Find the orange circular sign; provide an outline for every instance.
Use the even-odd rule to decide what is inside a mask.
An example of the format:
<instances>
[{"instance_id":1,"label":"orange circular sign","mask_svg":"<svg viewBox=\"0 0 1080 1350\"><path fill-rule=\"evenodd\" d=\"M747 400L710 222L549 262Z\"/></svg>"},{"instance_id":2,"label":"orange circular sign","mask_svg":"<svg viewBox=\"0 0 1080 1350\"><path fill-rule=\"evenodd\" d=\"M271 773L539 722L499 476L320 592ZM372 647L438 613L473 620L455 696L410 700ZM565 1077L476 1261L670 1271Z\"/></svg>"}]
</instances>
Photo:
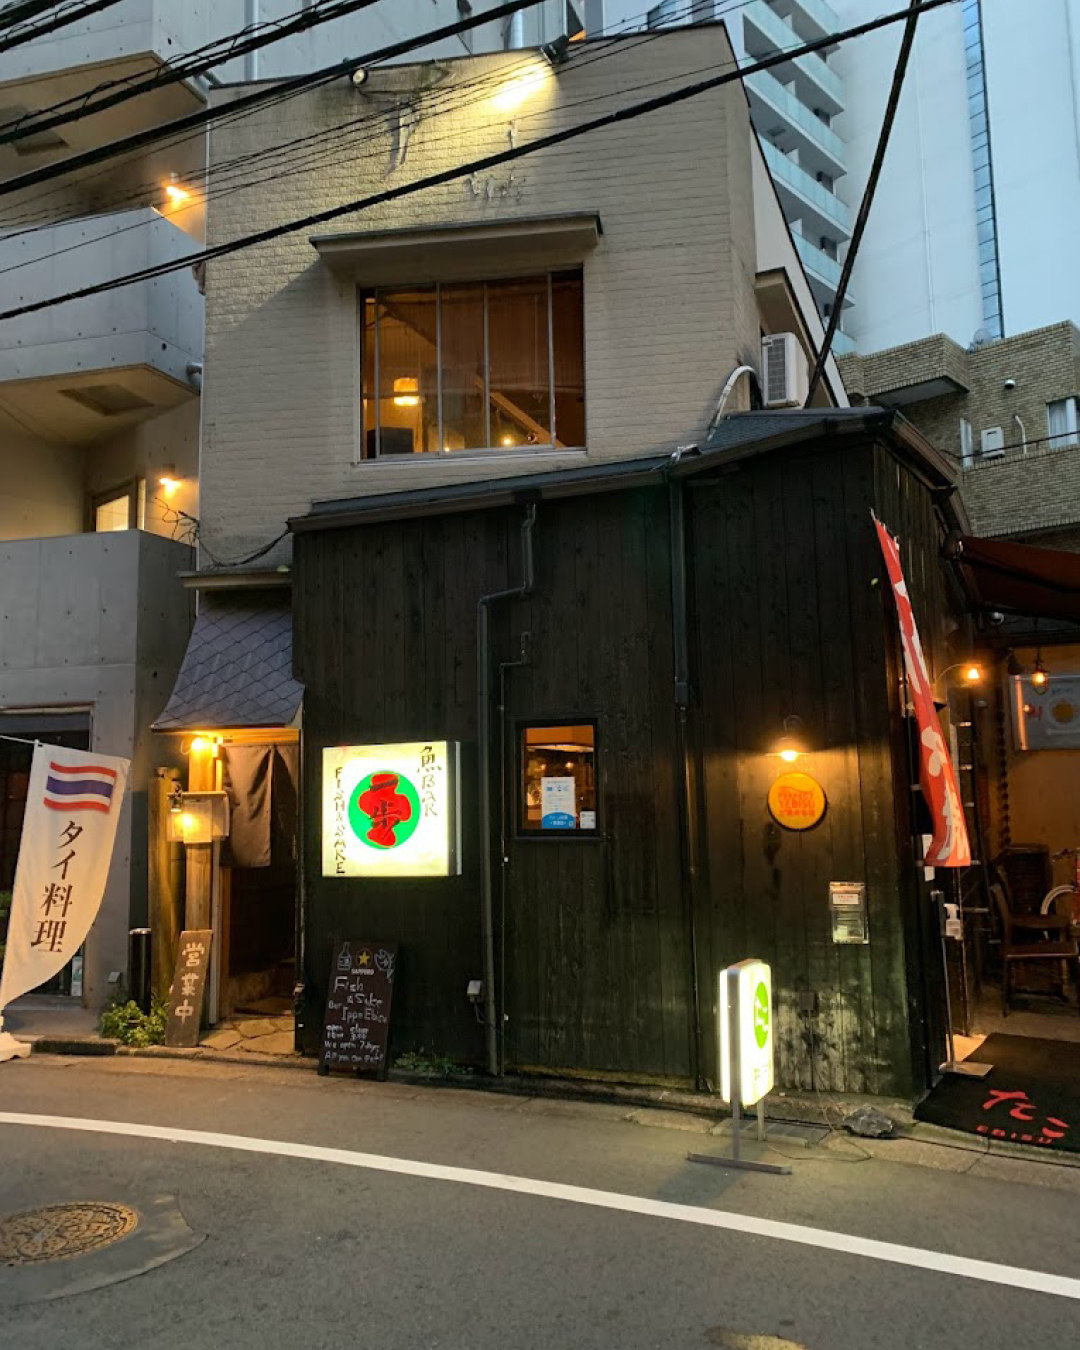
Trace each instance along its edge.
<instances>
[{"instance_id":1,"label":"orange circular sign","mask_svg":"<svg viewBox=\"0 0 1080 1350\"><path fill-rule=\"evenodd\" d=\"M768 808L775 820L783 827L794 830L806 830L817 824L825 814L827 799L821 786L810 776L801 772L784 773L773 782L768 794Z\"/></svg>"}]
</instances>

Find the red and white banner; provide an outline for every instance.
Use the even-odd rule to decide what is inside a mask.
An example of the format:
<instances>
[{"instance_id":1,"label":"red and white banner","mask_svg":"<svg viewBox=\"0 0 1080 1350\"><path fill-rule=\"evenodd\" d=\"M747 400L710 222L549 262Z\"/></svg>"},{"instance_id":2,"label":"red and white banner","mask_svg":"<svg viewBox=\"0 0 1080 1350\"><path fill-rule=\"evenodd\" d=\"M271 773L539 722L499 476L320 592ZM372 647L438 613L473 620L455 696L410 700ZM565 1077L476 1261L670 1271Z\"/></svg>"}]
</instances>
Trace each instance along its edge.
<instances>
[{"instance_id":1,"label":"red and white banner","mask_svg":"<svg viewBox=\"0 0 1080 1350\"><path fill-rule=\"evenodd\" d=\"M933 821L933 833L924 859L929 867L965 867L971 864L971 849L957 781L935 706L931 683L902 569L897 541L875 516L874 520L896 602L906 672L919 735L921 788Z\"/></svg>"},{"instance_id":2,"label":"red and white banner","mask_svg":"<svg viewBox=\"0 0 1080 1350\"><path fill-rule=\"evenodd\" d=\"M129 767L126 759L37 744L33 755L0 984L0 1015L10 1001L50 980L78 952L98 912L106 884ZM22 1044L0 1031L0 1060L27 1053Z\"/></svg>"}]
</instances>

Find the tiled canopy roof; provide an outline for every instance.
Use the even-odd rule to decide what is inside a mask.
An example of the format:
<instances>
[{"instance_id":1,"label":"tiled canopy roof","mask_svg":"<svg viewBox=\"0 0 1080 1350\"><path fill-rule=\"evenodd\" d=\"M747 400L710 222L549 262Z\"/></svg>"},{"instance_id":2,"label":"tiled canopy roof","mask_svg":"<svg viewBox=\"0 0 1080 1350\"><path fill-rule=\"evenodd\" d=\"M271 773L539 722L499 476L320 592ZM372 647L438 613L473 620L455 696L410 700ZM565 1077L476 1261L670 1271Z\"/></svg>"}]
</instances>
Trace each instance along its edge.
<instances>
[{"instance_id":1,"label":"tiled canopy roof","mask_svg":"<svg viewBox=\"0 0 1080 1350\"><path fill-rule=\"evenodd\" d=\"M223 727L264 727L289 725L297 713L304 689L292 676L292 621L288 601L279 596L255 595L205 596L171 698L153 728L162 731Z\"/></svg>"}]
</instances>

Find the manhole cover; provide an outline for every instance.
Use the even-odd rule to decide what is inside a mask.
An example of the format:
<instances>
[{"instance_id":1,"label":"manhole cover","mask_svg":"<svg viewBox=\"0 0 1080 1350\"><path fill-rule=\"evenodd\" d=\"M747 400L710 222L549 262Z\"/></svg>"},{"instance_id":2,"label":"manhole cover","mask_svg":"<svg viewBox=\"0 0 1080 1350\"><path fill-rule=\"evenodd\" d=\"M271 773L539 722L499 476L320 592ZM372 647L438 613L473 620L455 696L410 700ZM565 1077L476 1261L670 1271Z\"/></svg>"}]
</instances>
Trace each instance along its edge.
<instances>
[{"instance_id":1,"label":"manhole cover","mask_svg":"<svg viewBox=\"0 0 1080 1350\"><path fill-rule=\"evenodd\" d=\"M131 1233L140 1221L137 1212L126 1205L109 1202L82 1202L48 1206L9 1216L0 1220L0 1262L9 1266L30 1265L81 1256L112 1245Z\"/></svg>"}]
</instances>

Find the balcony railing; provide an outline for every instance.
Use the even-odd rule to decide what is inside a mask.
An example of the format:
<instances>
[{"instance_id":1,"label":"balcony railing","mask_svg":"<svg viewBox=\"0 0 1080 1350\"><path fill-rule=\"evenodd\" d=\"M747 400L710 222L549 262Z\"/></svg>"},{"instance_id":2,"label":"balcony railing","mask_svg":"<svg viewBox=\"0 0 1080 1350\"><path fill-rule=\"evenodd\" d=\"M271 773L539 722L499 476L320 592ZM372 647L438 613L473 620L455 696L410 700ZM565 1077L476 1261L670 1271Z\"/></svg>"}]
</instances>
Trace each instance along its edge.
<instances>
[{"instance_id":1,"label":"balcony railing","mask_svg":"<svg viewBox=\"0 0 1080 1350\"><path fill-rule=\"evenodd\" d=\"M839 31L842 27L839 17L833 8L824 0L774 0L773 6L778 14L784 17L791 16L796 31L801 38L808 41L817 39Z\"/></svg>"},{"instance_id":2,"label":"balcony railing","mask_svg":"<svg viewBox=\"0 0 1080 1350\"><path fill-rule=\"evenodd\" d=\"M761 141L762 149L771 173L782 189L787 189L810 211L816 214L826 227L832 226L846 238L850 237L852 224L850 209L846 204L768 141ZM789 217L799 213L792 211L786 211Z\"/></svg>"},{"instance_id":3,"label":"balcony railing","mask_svg":"<svg viewBox=\"0 0 1080 1350\"><path fill-rule=\"evenodd\" d=\"M149 69L148 57L165 63L204 44L214 35L209 16L214 7L179 3L174 0L122 0L118 3L66 27L0 54L0 84L10 81L44 77L84 66L95 66L97 80L106 79L107 67L135 63Z\"/></svg>"},{"instance_id":4,"label":"balcony railing","mask_svg":"<svg viewBox=\"0 0 1080 1350\"><path fill-rule=\"evenodd\" d=\"M800 94L805 101L819 100L830 114L841 112L845 107L843 81L818 54L812 53L794 59L776 68L787 78L793 78L801 85ZM744 13L744 42L749 55L762 58L774 51L785 51L802 44L803 38L778 15L765 0L753 0Z\"/></svg>"},{"instance_id":5,"label":"balcony railing","mask_svg":"<svg viewBox=\"0 0 1080 1350\"><path fill-rule=\"evenodd\" d=\"M832 345L832 351L835 357L850 354L856 352L856 345L855 340L846 333L838 328L834 334Z\"/></svg>"},{"instance_id":6,"label":"balcony railing","mask_svg":"<svg viewBox=\"0 0 1080 1350\"><path fill-rule=\"evenodd\" d=\"M835 177L846 173L846 147L837 135L782 84L766 71L760 71L747 77L745 83L750 99L755 125L763 136L773 139L771 133L778 120L804 155Z\"/></svg>"},{"instance_id":7,"label":"balcony railing","mask_svg":"<svg viewBox=\"0 0 1080 1350\"><path fill-rule=\"evenodd\" d=\"M187 364L201 359L204 304L192 272L186 269L99 295L57 305L6 322L0 329L0 382L52 378L99 369L145 366L187 385ZM16 294L42 299L77 289L88 280L106 281L133 270L173 260L195 251L194 240L150 207L64 221L44 229L0 238L0 269L17 268L6 275L9 288Z\"/></svg>"},{"instance_id":8,"label":"balcony railing","mask_svg":"<svg viewBox=\"0 0 1080 1350\"><path fill-rule=\"evenodd\" d=\"M797 233L793 233L796 248L810 276L831 291L835 292L839 284L842 265Z\"/></svg>"}]
</instances>

